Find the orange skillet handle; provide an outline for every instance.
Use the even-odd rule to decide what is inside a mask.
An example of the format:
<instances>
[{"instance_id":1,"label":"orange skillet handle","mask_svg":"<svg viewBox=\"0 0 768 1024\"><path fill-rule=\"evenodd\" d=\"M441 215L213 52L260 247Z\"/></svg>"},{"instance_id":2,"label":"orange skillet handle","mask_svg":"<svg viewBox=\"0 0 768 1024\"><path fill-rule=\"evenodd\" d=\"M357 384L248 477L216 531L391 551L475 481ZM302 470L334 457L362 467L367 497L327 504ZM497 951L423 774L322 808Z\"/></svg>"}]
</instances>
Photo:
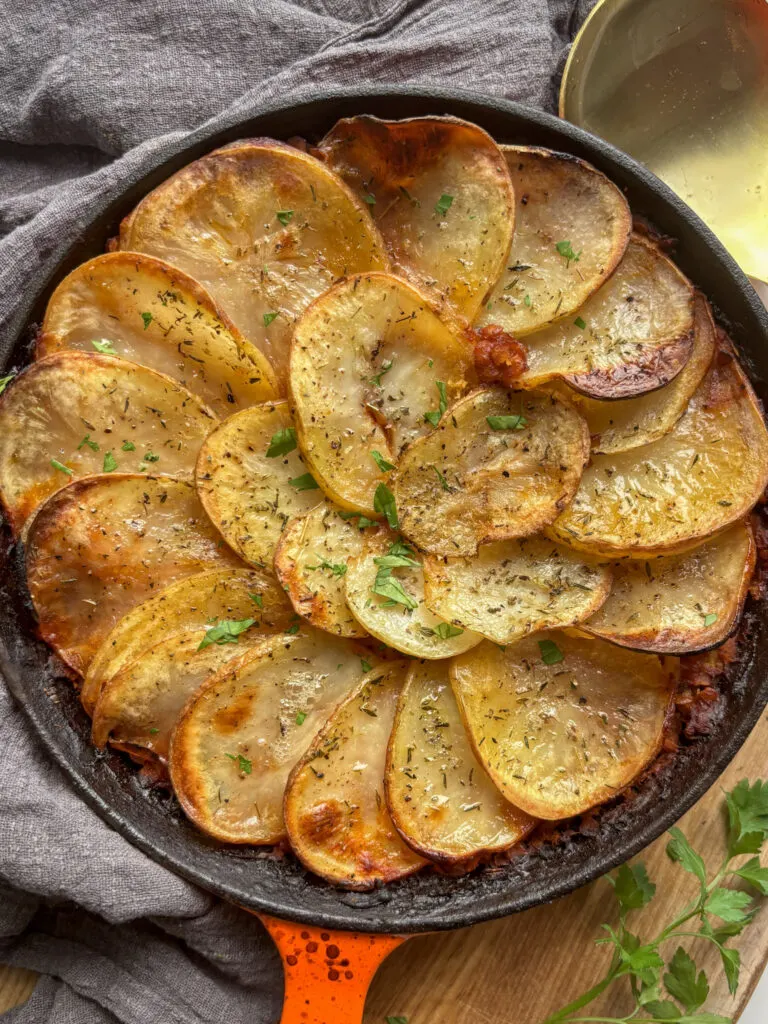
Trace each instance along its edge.
<instances>
[{"instance_id":1,"label":"orange skillet handle","mask_svg":"<svg viewBox=\"0 0 768 1024\"><path fill-rule=\"evenodd\" d=\"M283 961L285 976L285 993L281 1024L362 1024L364 1004L370 982L381 963L406 938L387 935L362 934L321 929L287 922L264 915L258 915L276 943Z\"/></svg>"}]
</instances>

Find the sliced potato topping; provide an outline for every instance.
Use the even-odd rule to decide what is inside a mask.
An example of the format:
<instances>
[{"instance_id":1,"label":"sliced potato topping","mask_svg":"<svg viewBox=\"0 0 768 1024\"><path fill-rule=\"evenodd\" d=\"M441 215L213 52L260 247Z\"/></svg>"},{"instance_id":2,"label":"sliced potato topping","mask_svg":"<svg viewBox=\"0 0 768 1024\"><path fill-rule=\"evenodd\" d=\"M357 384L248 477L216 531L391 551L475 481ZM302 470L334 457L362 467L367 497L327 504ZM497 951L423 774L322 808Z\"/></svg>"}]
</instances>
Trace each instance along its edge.
<instances>
[{"instance_id":1,"label":"sliced potato topping","mask_svg":"<svg viewBox=\"0 0 768 1024\"><path fill-rule=\"evenodd\" d=\"M383 244L362 200L317 159L291 146L268 139L250 139L231 144L185 166L144 198L121 228L120 249L152 254L182 269L205 286L245 336L266 355L284 382L292 326L310 302L341 276L388 266Z\"/></svg>"},{"instance_id":2,"label":"sliced potato topping","mask_svg":"<svg viewBox=\"0 0 768 1024\"><path fill-rule=\"evenodd\" d=\"M27 583L39 620L39 633L75 671L84 674L93 655L119 619L153 593L177 580L209 568L232 566L242 563L219 541L190 484L170 477L117 474L91 477L76 481L51 496L32 520L25 542Z\"/></svg>"},{"instance_id":3,"label":"sliced potato topping","mask_svg":"<svg viewBox=\"0 0 768 1024\"><path fill-rule=\"evenodd\" d=\"M530 815L550 820L571 817L611 798L632 782L659 751L674 680L657 656L624 650L598 640L554 632L523 640L502 650L487 642L451 662L451 675L454 691L478 757L506 798Z\"/></svg>"},{"instance_id":4,"label":"sliced potato topping","mask_svg":"<svg viewBox=\"0 0 768 1024\"><path fill-rule=\"evenodd\" d=\"M431 430L447 408L474 380L472 349L439 319L423 296L401 280L385 274L371 274L346 280L315 302L297 325L291 350L290 389L300 444L307 463L327 494L343 507L376 515L373 504L375 491L407 442Z\"/></svg>"},{"instance_id":5,"label":"sliced potato topping","mask_svg":"<svg viewBox=\"0 0 768 1024\"><path fill-rule=\"evenodd\" d=\"M409 846L430 860L449 865L465 863L482 855L505 850L521 841L537 822L504 799L477 759L467 736L450 684L447 662L418 662L411 665L399 702L393 730L389 743L385 781L388 805L396 827Z\"/></svg>"},{"instance_id":6,"label":"sliced potato topping","mask_svg":"<svg viewBox=\"0 0 768 1024\"><path fill-rule=\"evenodd\" d=\"M572 156L534 147L502 146L512 179L516 199L515 234L505 268L478 319L478 324L498 324L514 335L522 336L571 315L605 282L624 255L632 228L632 216L625 198L615 185L588 163Z\"/></svg>"},{"instance_id":7,"label":"sliced potato topping","mask_svg":"<svg viewBox=\"0 0 768 1024\"><path fill-rule=\"evenodd\" d=\"M626 452L594 456L584 475L574 500L551 527L552 535L566 543L584 550L610 555L642 558L652 554L664 554L695 545L708 536L743 518L759 499L768 483L768 435L754 392L735 359L725 351L718 356L688 405L687 411L668 434L653 443Z\"/></svg>"},{"instance_id":8,"label":"sliced potato topping","mask_svg":"<svg viewBox=\"0 0 768 1024\"><path fill-rule=\"evenodd\" d=\"M402 841L388 812L384 792L386 751L400 691L408 668L405 662L395 662L368 674L352 695L337 708L291 774L285 796L285 820L292 849L308 869L346 889L365 890L416 872L426 863Z\"/></svg>"},{"instance_id":9,"label":"sliced potato topping","mask_svg":"<svg viewBox=\"0 0 768 1024\"><path fill-rule=\"evenodd\" d=\"M196 480L199 497L206 511L229 545L246 561L254 565L271 564L281 532L291 517L304 514L320 502L323 495L297 448L296 433L285 400L256 406L230 417L207 437L200 451L196 471Z\"/></svg>"},{"instance_id":10,"label":"sliced potato topping","mask_svg":"<svg viewBox=\"0 0 768 1024\"><path fill-rule=\"evenodd\" d=\"M633 235L624 257L611 277L580 309L578 316L526 337L527 369L519 378L521 386L534 387L559 377L584 394L603 399L629 398L665 385L679 373L689 358L693 343L693 289L685 277L652 242L640 235Z\"/></svg>"},{"instance_id":11,"label":"sliced potato topping","mask_svg":"<svg viewBox=\"0 0 768 1024\"><path fill-rule=\"evenodd\" d=\"M142 366L105 355L63 351L31 365L12 383L0 400L0 495L14 530L18 533L28 517L46 498L74 478L98 473L155 471L191 478L200 445L217 421L212 411L173 379Z\"/></svg>"},{"instance_id":12,"label":"sliced potato topping","mask_svg":"<svg viewBox=\"0 0 768 1024\"><path fill-rule=\"evenodd\" d=\"M474 556L467 558L438 558L430 555L424 559L425 600L429 609L454 625L470 629L499 644L508 644L539 630L569 626L589 618L605 601L611 588L611 571L542 536L483 544Z\"/></svg>"},{"instance_id":13,"label":"sliced potato topping","mask_svg":"<svg viewBox=\"0 0 768 1024\"><path fill-rule=\"evenodd\" d=\"M643 561L622 561L613 566L614 584L608 599L599 611L581 626L583 630L626 647L674 655L705 649L721 642L730 634L739 615L751 581L756 555L753 534L748 522L740 522L687 553Z\"/></svg>"},{"instance_id":14,"label":"sliced potato topping","mask_svg":"<svg viewBox=\"0 0 768 1024\"><path fill-rule=\"evenodd\" d=\"M388 121L364 115L339 121L320 143L319 153L367 203L392 258L395 272L409 279L442 305L471 321L505 264L514 228L514 195L507 165L497 144L480 127L452 118L430 117Z\"/></svg>"},{"instance_id":15,"label":"sliced potato topping","mask_svg":"<svg viewBox=\"0 0 768 1024\"><path fill-rule=\"evenodd\" d=\"M569 404L542 392L512 392L495 387L468 395L447 412L435 431L411 444L403 455L393 484L401 529L422 550L442 556L472 556L482 542L531 535L553 520L575 493L589 454L589 437L585 421Z\"/></svg>"},{"instance_id":16,"label":"sliced potato topping","mask_svg":"<svg viewBox=\"0 0 768 1024\"><path fill-rule=\"evenodd\" d=\"M243 569L215 569L189 576L172 584L139 605L118 621L99 647L88 667L81 691L81 700L87 711L91 714L103 686L116 674L162 640L187 630L198 630L211 623L230 622L239 623L252 618L260 633L284 630L295 617L291 606L282 588L271 573L262 569Z\"/></svg>"},{"instance_id":17,"label":"sliced potato topping","mask_svg":"<svg viewBox=\"0 0 768 1024\"><path fill-rule=\"evenodd\" d=\"M562 384L564 391L587 421L590 430L592 452L601 454L634 449L657 440L670 431L686 410L688 403L710 366L715 350L715 329L708 303L701 294L697 294L695 300L695 324L694 345L690 358L681 371L672 381L663 387L634 398L611 401L588 398Z\"/></svg>"},{"instance_id":18,"label":"sliced potato topping","mask_svg":"<svg viewBox=\"0 0 768 1024\"><path fill-rule=\"evenodd\" d=\"M305 515L293 518L286 525L275 553L275 570L297 613L318 628L346 637L363 637L368 635L349 610L345 598L344 580L350 560L364 550L365 534L352 519L347 518L328 502L323 502Z\"/></svg>"},{"instance_id":19,"label":"sliced potato topping","mask_svg":"<svg viewBox=\"0 0 768 1024\"><path fill-rule=\"evenodd\" d=\"M416 657L431 659L449 658L478 644L482 638L469 630L453 626L430 611L425 602L424 574L420 556L391 531L382 529L369 537L361 554L350 560L344 581L347 605L357 620L366 631L397 650Z\"/></svg>"},{"instance_id":20,"label":"sliced potato topping","mask_svg":"<svg viewBox=\"0 0 768 1024\"><path fill-rule=\"evenodd\" d=\"M77 267L59 284L49 301L37 347L38 358L66 349L113 354L169 375L212 407L222 418L239 409L277 396L274 372L266 357L245 338L200 284L170 264L139 253L116 252L98 256Z\"/></svg>"},{"instance_id":21,"label":"sliced potato topping","mask_svg":"<svg viewBox=\"0 0 768 1024\"><path fill-rule=\"evenodd\" d=\"M170 771L174 789L187 815L204 831L228 843L273 844L284 837L283 796L289 772L312 742L334 707L355 690L362 673L358 647L326 633L310 631L305 635L268 638L208 680L186 707L172 739Z\"/></svg>"}]
</instances>

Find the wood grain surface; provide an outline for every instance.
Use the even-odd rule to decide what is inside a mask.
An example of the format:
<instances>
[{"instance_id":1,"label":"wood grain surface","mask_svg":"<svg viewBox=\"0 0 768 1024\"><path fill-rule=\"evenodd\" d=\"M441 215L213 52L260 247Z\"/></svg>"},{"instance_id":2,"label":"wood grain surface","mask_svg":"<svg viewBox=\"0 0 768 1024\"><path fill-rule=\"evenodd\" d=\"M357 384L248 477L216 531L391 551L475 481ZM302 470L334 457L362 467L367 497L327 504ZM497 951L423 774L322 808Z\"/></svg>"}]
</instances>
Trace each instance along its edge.
<instances>
[{"instance_id":1,"label":"wood grain surface","mask_svg":"<svg viewBox=\"0 0 768 1024\"><path fill-rule=\"evenodd\" d=\"M376 976L366 1005L365 1024L382 1024L387 1015L407 1016L409 1024L536 1024L599 980L610 954L593 944L602 923L617 921L611 889L603 879L555 903L502 920L459 931L413 938L395 951ZM722 791L744 777L754 779L768 775L768 716L764 716L726 773L684 818L680 825L711 866L720 860L723 852ZM742 981L736 997L731 999L716 955L703 943L695 943L691 953L710 975L711 993L706 1008L738 1018L768 961L768 907L764 909L738 942L742 957ZM653 903L635 916L636 931L650 935L670 919L668 915L694 893L689 878L666 858L664 837L642 855L659 890ZM34 973L0 966L0 1013L26 1000L35 985ZM613 1016L627 1011L627 1000L619 990L590 1006L590 1016Z\"/></svg>"}]
</instances>

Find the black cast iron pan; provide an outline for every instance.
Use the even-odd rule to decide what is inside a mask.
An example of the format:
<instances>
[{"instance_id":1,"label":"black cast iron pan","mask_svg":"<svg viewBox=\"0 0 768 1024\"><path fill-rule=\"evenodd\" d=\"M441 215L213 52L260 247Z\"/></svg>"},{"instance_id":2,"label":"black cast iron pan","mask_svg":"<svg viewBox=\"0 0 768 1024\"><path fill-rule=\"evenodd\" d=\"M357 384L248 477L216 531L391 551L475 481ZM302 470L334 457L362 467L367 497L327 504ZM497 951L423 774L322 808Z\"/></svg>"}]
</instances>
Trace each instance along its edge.
<instances>
[{"instance_id":1,"label":"black cast iron pan","mask_svg":"<svg viewBox=\"0 0 768 1024\"><path fill-rule=\"evenodd\" d=\"M586 827L553 844L544 844L500 866L487 866L459 879L426 872L366 894L344 893L307 874L294 859L215 844L189 825L170 796L143 788L134 769L119 753L98 754L89 740L89 723L72 688L46 646L36 638L26 591L7 535L1 565L0 664L15 697L27 713L49 754L59 763L79 793L113 827L150 856L191 881L250 910L321 928L373 933L407 933L459 927L520 911L571 891L626 860L664 831L713 783L740 747L768 701L768 636L765 607L754 600L746 611L742 655L725 682L726 697L708 735L686 746L664 766L648 775L631 795L603 808ZM768 316L743 273L696 215L648 171L606 143L554 117L508 102L456 91L395 87L320 94L291 105L274 105L252 118L211 134L202 129L153 158L141 177L130 182L119 200L94 205L89 223L77 238L63 239L47 264L54 272L39 271L0 342L2 373L29 360L29 339L53 287L74 266L102 251L123 217L145 193L186 163L234 139L251 136L319 138L339 117L366 112L389 118L448 113L480 124L498 141L551 147L589 160L625 190L634 213L646 217L660 231L677 239L675 258L681 268L710 299L720 320L729 328L762 402L768 398Z\"/></svg>"}]
</instances>

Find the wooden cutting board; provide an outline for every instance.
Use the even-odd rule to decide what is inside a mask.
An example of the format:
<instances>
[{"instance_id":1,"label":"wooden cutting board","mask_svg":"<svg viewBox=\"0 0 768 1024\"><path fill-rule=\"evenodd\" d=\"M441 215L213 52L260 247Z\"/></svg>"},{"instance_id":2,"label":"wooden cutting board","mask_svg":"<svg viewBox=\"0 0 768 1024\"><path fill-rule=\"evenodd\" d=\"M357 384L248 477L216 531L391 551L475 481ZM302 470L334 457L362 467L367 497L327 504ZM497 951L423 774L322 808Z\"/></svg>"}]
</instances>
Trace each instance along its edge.
<instances>
[{"instance_id":1,"label":"wooden cutting board","mask_svg":"<svg viewBox=\"0 0 768 1024\"><path fill-rule=\"evenodd\" d=\"M386 1016L406 1016L410 1024L539 1024L545 1017L586 990L602 976L609 954L593 944L603 922L616 923L616 912L609 885L603 879L553 904L502 920L458 931L413 938L396 950L375 977L366 1005L365 1024L383 1024ZM685 817L680 825L710 866L719 862L723 854L722 791L746 776L751 780L768 775L768 719L765 715L722 778ZM768 906L738 942L742 958L742 981L736 997L730 998L717 957L707 944L697 943L691 952L710 977L711 993L707 1008L738 1019L768 960ZM686 875L665 856L666 839L660 839L642 855L659 892L651 906L635 916L639 933L653 934L694 891ZM0 1013L28 999L37 977L30 972L0 966ZM589 1016L622 1016L629 1007L619 991L589 1006Z\"/></svg>"}]
</instances>

